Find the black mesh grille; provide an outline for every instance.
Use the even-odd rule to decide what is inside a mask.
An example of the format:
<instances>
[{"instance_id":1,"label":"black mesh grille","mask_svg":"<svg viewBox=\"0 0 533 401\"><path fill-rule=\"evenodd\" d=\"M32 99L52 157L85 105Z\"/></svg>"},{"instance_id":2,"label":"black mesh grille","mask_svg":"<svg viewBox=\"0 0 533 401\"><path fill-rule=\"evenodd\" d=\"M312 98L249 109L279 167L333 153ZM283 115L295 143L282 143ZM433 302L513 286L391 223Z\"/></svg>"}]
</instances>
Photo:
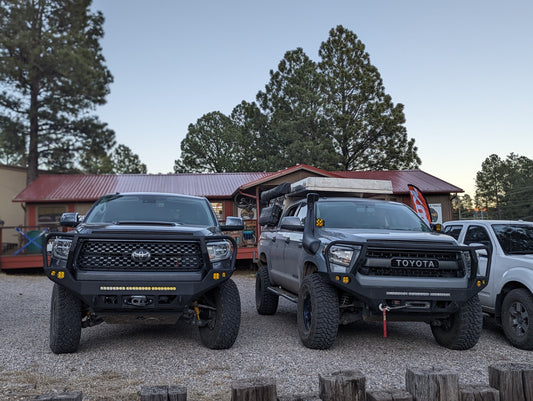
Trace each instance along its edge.
<instances>
[{"instance_id":1,"label":"black mesh grille","mask_svg":"<svg viewBox=\"0 0 533 401\"><path fill-rule=\"evenodd\" d=\"M199 270L202 266L202 257L199 243L193 242L152 242L97 240L90 240L82 243L78 258L78 268L86 270L115 270L150 271L190 271Z\"/></svg>"},{"instance_id":2,"label":"black mesh grille","mask_svg":"<svg viewBox=\"0 0 533 401\"><path fill-rule=\"evenodd\" d=\"M464 265L460 253L441 251L399 249L395 250L376 248L368 248L365 258L362 265L359 269L360 273L368 275L381 276L412 277L464 277L465 273ZM420 263L418 267L396 267L393 262L395 260L412 261L415 266L417 261L426 262L436 262L437 267L426 268L427 263Z\"/></svg>"}]
</instances>

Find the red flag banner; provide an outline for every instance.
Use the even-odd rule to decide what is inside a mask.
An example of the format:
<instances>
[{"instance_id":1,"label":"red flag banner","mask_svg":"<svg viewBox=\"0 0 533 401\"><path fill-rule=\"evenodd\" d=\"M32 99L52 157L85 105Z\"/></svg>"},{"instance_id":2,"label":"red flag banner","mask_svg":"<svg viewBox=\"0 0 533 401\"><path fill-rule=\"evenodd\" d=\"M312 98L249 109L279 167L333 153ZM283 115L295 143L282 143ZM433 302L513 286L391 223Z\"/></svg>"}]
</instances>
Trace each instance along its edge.
<instances>
[{"instance_id":1,"label":"red flag banner","mask_svg":"<svg viewBox=\"0 0 533 401\"><path fill-rule=\"evenodd\" d=\"M431 228L431 216L429 208L426 200L421 191L415 186L409 183L408 186L414 211L415 211L420 218Z\"/></svg>"}]
</instances>

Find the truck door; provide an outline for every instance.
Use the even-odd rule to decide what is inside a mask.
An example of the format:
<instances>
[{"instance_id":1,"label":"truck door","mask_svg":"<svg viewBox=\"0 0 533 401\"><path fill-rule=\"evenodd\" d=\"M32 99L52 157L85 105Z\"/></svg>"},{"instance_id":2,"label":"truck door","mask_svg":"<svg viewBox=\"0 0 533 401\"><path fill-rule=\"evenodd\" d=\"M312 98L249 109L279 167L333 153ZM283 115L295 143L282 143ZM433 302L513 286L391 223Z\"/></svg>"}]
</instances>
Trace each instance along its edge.
<instances>
[{"instance_id":1,"label":"truck door","mask_svg":"<svg viewBox=\"0 0 533 401\"><path fill-rule=\"evenodd\" d=\"M299 284L297 257L298 248L301 252L302 232L278 228L273 239L271 259L271 267L270 274L273 281L289 291L298 292ZM283 217L288 216L296 216L302 204L298 203L287 210ZM300 248L297 247L299 242Z\"/></svg>"}]
</instances>

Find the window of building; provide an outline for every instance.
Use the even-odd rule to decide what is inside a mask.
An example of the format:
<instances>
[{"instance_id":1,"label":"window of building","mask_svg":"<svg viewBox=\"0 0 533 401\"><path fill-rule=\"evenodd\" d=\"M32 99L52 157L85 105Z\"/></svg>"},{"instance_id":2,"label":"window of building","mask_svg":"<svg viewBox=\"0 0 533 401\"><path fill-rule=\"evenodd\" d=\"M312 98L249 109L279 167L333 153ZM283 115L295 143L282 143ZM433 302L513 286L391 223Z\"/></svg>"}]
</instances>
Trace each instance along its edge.
<instances>
[{"instance_id":1,"label":"window of building","mask_svg":"<svg viewBox=\"0 0 533 401\"><path fill-rule=\"evenodd\" d=\"M222 202L215 202L211 201L210 203L213 209L214 210L218 220L220 221L224 220L224 203Z\"/></svg>"},{"instance_id":2,"label":"window of building","mask_svg":"<svg viewBox=\"0 0 533 401\"><path fill-rule=\"evenodd\" d=\"M58 225L62 214L67 211L66 205L41 205L36 209L38 209L37 214L37 224L41 226L53 226Z\"/></svg>"}]
</instances>

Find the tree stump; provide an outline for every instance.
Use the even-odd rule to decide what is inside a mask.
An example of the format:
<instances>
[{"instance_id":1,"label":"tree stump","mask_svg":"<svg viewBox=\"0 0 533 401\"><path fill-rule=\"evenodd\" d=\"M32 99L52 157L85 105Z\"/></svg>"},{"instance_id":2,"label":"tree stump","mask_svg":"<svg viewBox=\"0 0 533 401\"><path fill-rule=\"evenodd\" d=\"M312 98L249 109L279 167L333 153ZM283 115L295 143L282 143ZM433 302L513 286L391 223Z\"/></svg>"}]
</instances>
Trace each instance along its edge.
<instances>
[{"instance_id":1,"label":"tree stump","mask_svg":"<svg viewBox=\"0 0 533 401\"><path fill-rule=\"evenodd\" d=\"M460 401L500 401L499 391L493 388L489 387L485 385L465 385L460 387Z\"/></svg>"},{"instance_id":2,"label":"tree stump","mask_svg":"<svg viewBox=\"0 0 533 401\"><path fill-rule=\"evenodd\" d=\"M168 401L187 401L187 388L183 386L169 386L168 389Z\"/></svg>"},{"instance_id":3,"label":"tree stump","mask_svg":"<svg viewBox=\"0 0 533 401\"><path fill-rule=\"evenodd\" d=\"M380 390L382 391L376 391L368 392L366 400L369 401L413 401L413 396L409 392L400 390L395 390L391 391L385 390L386 391Z\"/></svg>"},{"instance_id":4,"label":"tree stump","mask_svg":"<svg viewBox=\"0 0 533 401\"><path fill-rule=\"evenodd\" d=\"M459 401L459 393L458 376L456 373L443 369L433 367L428 369L417 368L411 369L407 369L406 376L406 388L408 392L412 394L415 401Z\"/></svg>"},{"instance_id":5,"label":"tree stump","mask_svg":"<svg viewBox=\"0 0 533 401\"><path fill-rule=\"evenodd\" d=\"M349 370L347 371L339 371L326 376L319 375L319 398L325 401L365 401L366 393L365 387L366 385L366 378L361 372Z\"/></svg>"},{"instance_id":6,"label":"tree stump","mask_svg":"<svg viewBox=\"0 0 533 401\"><path fill-rule=\"evenodd\" d=\"M277 397L276 383L274 378L253 378L249 379L234 380L231 385L231 401L276 401Z\"/></svg>"},{"instance_id":7,"label":"tree stump","mask_svg":"<svg viewBox=\"0 0 533 401\"><path fill-rule=\"evenodd\" d=\"M141 398L141 401L168 401L168 386L142 386L140 394Z\"/></svg>"},{"instance_id":8,"label":"tree stump","mask_svg":"<svg viewBox=\"0 0 533 401\"><path fill-rule=\"evenodd\" d=\"M489 385L499 390L501 401L533 401L533 364L508 363L501 363L489 366L488 370L489 374Z\"/></svg>"}]
</instances>

